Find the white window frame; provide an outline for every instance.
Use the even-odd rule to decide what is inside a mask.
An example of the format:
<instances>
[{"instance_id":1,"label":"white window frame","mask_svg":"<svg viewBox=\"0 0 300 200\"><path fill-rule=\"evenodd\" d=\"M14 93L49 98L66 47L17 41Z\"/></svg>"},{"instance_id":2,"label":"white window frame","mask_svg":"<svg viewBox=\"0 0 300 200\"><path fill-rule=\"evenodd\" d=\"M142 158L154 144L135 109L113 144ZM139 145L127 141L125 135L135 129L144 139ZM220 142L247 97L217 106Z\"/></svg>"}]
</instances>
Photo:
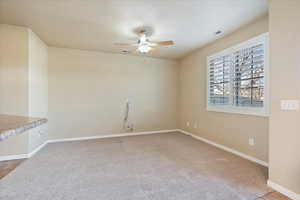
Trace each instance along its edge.
<instances>
[{"instance_id":1,"label":"white window frame","mask_svg":"<svg viewBox=\"0 0 300 200\"><path fill-rule=\"evenodd\" d=\"M207 57L207 72L206 70L207 76L207 111L230 113L243 114L248 115L265 116L265 117L269 116L269 33L265 33L251 39L219 52ZM230 54L246 47L253 46L257 44L261 44L262 42L264 45L265 58L264 63L264 106L259 108L249 107L240 107L232 105L210 105L209 101L210 95L209 65L211 60L218 57Z\"/></svg>"}]
</instances>

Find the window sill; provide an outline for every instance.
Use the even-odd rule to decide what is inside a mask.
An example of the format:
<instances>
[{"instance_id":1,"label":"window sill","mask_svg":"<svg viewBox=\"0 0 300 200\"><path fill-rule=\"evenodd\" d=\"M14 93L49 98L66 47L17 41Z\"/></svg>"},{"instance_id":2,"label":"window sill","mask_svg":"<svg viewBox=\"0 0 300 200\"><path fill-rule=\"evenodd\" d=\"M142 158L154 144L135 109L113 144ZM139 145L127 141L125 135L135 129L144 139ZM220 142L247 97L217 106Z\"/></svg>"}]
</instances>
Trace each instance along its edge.
<instances>
[{"instance_id":1,"label":"window sill","mask_svg":"<svg viewBox=\"0 0 300 200\"><path fill-rule=\"evenodd\" d=\"M245 108L229 107L221 107L223 106L217 107L213 107L209 106L211 107L207 107L207 111L212 112L217 112L228 113L235 114L250 115L264 117L269 117L269 115L265 110L264 108L260 109L253 108L249 108L243 107Z\"/></svg>"}]
</instances>

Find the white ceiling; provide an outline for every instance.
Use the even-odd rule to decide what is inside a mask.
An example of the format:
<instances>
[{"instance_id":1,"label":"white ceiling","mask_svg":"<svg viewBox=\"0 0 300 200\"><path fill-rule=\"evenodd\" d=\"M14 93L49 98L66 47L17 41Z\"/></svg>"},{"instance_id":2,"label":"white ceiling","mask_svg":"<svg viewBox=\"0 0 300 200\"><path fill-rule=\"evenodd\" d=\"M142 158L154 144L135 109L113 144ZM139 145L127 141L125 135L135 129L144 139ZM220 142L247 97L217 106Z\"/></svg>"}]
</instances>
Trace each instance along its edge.
<instances>
[{"instance_id":1,"label":"white ceiling","mask_svg":"<svg viewBox=\"0 0 300 200\"><path fill-rule=\"evenodd\" d=\"M165 40L174 40L175 46L159 47L161 51L161 57L168 58L180 58L192 51L218 38L213 34L218 30L223 30L223 36L267 13L267 0L0 0L0 23L25 26L30 28L41 37L41 39L51 46L64 47L89 50L98 50L108 52L118 52L127 48L114 47L113 42L128 42L137 38L134 32L135 29L143 26L151 27L154 31L150 39L154 41Z\"/></svg>"}]
</instances>

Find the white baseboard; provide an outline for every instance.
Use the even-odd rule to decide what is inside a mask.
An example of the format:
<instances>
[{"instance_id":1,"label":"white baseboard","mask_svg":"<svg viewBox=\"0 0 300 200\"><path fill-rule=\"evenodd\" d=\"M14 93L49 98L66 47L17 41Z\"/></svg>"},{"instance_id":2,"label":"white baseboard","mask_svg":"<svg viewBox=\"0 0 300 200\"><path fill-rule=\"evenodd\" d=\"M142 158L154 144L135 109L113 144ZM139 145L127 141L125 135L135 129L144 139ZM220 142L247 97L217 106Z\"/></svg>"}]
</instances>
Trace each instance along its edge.
<instances>
[{"instance_id":1,"label":"white baseboard","mask_svg":"<svg viewBox=\"0 0 300 200\"><path fill-rule=\"evenodd\" d=\"M116 137L134 136L143 135L154 134L165 133L180 132L193 137L194 138L204 142L212 145L229 152L244 158L262 165L268 167L268 163L265 162L237 151L222 145L213 142L204 138L194 135L193 134L180 129L174 129L170 130L150 131L141 132L125 133L110 135L92 136L88 137L70 138L61 139L49 140L44 143L35 149L35 150L28 154L24 154L7 156L0 156L0 161L14 160L17 159L29 158L36 154L39 151L49 143L65 142L74 141L90 140L95 139L111 138Z\"/></svg>"},{"instance_id":2,"label":"white baseboard","mask_svg":"<svg viewBox=\"0 0 300 200\"><path fill-rule=\"evenodd\" d=\"M23 159L28 158L28 154L17 154L19 155L14 155L4 156L0 156L0 161L7 161L12 160Z\"/></svg>"},{"instance_id":3,"label":"white baseboard","mask_svg":"<svg viewBox=\"0 0 300 200\"><path fill-rule=\"evenodd\" d=\"M45 142L31 152L27 154L10 155L8 156L0 156L0 161L7 161L11 160L24 159L29 158L33 156L45 146L46 146L47 142L47 141Z\"/></svg>"},{"instance_id":4,"label":"white baseboard","mask_svg":"<svg viewBox=\"0 0 300 200\"><path fill-rule=\"evenodd\" d=\"M268 181L267 183L269 187L275 190L280 193L281 193L290 198L294 200L300 200L300 194L298 194L287 189L282 186L275 183L269 180Z\"/></svg>"},{"instance_id":5,"label":"white baseboard","mask_svg":"<svg viewBox=\"0 0 300 200\"><path fill-rule=\"evenodd\" d=\"M116 137L133 136L144 135L153 134L166 133L170 133L175 132L180 130L177 129L171 129L173 130L169 130L149 131L140 132L124 133L110 135L94 136L87 137L71 138L62 139L48 140L31 152L27 154L23 154L6 156L0 156L0 161L7 161L12 160L29 158L33 156L44 147L49 143L63 142L74 141L90 140L95 139L111 138Z\"/></svg>"},{"instance_id":6,"label":"white baseboard","mask_svg":"<svg viewBox=\"0 0 300 200\"><path fill-rule=\"evenodd\" d=\"M33 156L39 151L47 145L48 141L45 141L44 143L39 146L34 150L28 154L27 153L28 157L29 158Z\"/></svg>"},{"instance_id":7,"label":"white baseboard","mask_svg":"<svg viewBox=\"0 0 300 200\"><path fill-rule=\"evenodd\" d=\"M124 133L108 135L93 136L85 137L71 138L59 139L49 140L46 142L51 143L63 142L76 141L89 140L96 139L111 138L116 137L133 136L144 135L153 134L166 133L170 133L178 131L177 129L173 129L171 130L166 130L152 131L136 132L128 133Z\"/></svg>"},{"instance_id":8,"label":"white baseboard","mask_svg":"<svg viewBox=\"0 0 300 200\"><path fill-rule=\"evenodd\" d=\"M251 161L257 163L266 167L268 167L268 163L266 162L253 157L237 151L235 150L220 144L218 144L214 142L209 140L193 134L183 130L179 129L178 131L182 133L190 136L194 138L209 144L226 151L241 157Z\"/></svg>"}]
</instances>

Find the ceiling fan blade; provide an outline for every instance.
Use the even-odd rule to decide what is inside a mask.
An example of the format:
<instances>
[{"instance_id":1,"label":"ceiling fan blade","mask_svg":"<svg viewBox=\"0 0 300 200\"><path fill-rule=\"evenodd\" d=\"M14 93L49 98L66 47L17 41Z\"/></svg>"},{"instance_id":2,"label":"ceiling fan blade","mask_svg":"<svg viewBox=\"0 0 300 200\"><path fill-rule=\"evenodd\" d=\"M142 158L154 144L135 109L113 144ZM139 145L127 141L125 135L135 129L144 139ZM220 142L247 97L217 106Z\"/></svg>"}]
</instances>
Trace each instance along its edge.
<instances>
[{"instance_id":1,"label":"ceiling fan blade","mask_svg":"<svg viewBox=\"0 0 300 200\"><path fill-rule=\"evenodd\" d=\"M138 49L134 50L128 52L129 54L133 54L136 55L140 53L138 50Z\"/></svg>"},{"instance_id":2,"label":"ceiling fan blade","mask_svg":"<svg viewBox=\"0 0 300 200\"><path fill-rule=\"evenodd\" d=\"M150 44L148 45L153 46L163 46L172 45L175 43L172 41L163 41L161 42L150 42Z\"/></svg>"},{"instance_id":3,"label":"ceiling fan blade","mask_svg":"<svg viewBox=\"0 0 300 200\"><path fill-rule=\"evenodd\" d=\"M151 52L151 53L159 55L160 53L160 51L156 49L152 48L151 48L149 52Z\"/></svg>"},{"instance_id":4,"label":"ceiling fan blade","mask_svg":"<svg viewBox=\"0 0 300 200\"><path fill-rule=\"evenodd\" d=\"M135 43L114 43L114 45L119 46L136 46L139 44Z\"/></svg>"}]
</instances>

